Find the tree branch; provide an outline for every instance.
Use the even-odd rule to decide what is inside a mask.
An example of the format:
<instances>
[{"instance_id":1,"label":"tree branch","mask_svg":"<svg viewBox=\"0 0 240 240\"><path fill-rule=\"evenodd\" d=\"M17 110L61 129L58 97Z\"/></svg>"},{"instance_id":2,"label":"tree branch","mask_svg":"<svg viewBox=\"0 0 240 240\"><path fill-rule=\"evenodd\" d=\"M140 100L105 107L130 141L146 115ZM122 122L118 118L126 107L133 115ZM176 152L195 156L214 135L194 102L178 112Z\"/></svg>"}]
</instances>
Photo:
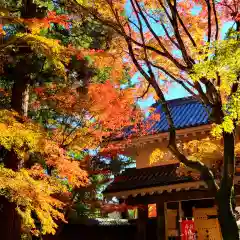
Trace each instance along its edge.
<instances>
[{"instance_id":1,"label":"tree branch","mask_svg":"<svg viewBox=\"0 0 240 240\"><path fill-rule=\"evenodd\" d=\"M160 23L167 37L173 44L173 45L179 49L180 48L177 42L173 40L173 39L170 35L168 30L167 29L165 25L161 19L157 19L152 16L145 10L144 11L144 12L148 17L152 19L157 23L161 22Z\"/></svg>"},{"instance_id":2,"label":"tree branch","mask_svg":"<svg viewBox=\"0 0 240 240\"><path fill-rule=\"evenodd\" d=\"M166 28L162 21L161 20L161 25L166 35L171 42L179 49L180 49L180 48L179 44L175 41L173 39L169 34L169 33Z\"/></svg>"},{"instance_id":3,"label":"tree branch","mask_svg":"<svg viewBox=\"0 0 240 240\"><path fill-rule=\"evenodd\" d=\"M208 38L207 42L210 43L211 39L211 32L212 28L211 23L211 9L210 0L205 0L205 1L207 5L207 7L208 11L207 9L208 17Z\"/></svg>"},{"instance_id":4,"label":"tree branch","mask_svg":"<svg viewBox=\"0 0 240 240\"><path fill-rule=\"evenodd\" d=\"M219 26L217 16L216 8L215 4L215 0L212 0L213 10L215 22L216 27L215 40L215 41L218 40L219 34Z\"/></svg>"},{"instance_id":5,"label":"tree branch","mask_svg":"<svg viewBox=\"0 0 240 240\"><path fill-rule=\"evenodd\" d=\"M158 0L158 1L160 5L163 9L167 17L171 24L172 24L173 19L171 17L166 8L161 0Z\"/></svg>"},{"instance_id":6,"label":"tree branch","mask_svg":"<svg viewBox=\"0 0 240 240\"><path fill-rule=\"evenodd\" d=\"M151 85L152 84L148 83L147 89L143 92L141 96L137 97L137 99L141 99L145 97L145 96L148 92L150 88Z\"/></svg>"},{"instance_id":7,"label":"tree branch","mask_svg":"<svg viewBox=\"0 0 240 240\"><path fill-rule=\"evenodd\" d=\"M198 98L197 94L196 94L188 87L187 86L182 80L178 79L168 71L162 67L158 65L156 65L152 63L151 64L152 66L156 68L157 68L163 72L173 80L177 83L179 84L187 91L192 95L197 98Z\"/></svg>"},{"instance_id":8,"label":"tree branch","mask_svg":"<svg viewBox=\"0 0 240 240\"><path fill-rule=\"evenodd\" d=\"M172 21L171 23L174 30L175 36L180 47L180 48L183 58L189 69L191 69L194 63L193 59L188 55L186 48L182 39L178 28L177 15L177 4L176 0L174 0L174 5L172 5L170 0L166 0L171 11L172 17Z\"/></svg>"},{"instance_id":9,"label":"tree branch","mask_svg":"<svg viewBox=\"0 0 240 240\"><path fill-rule=\"evenodd\" d=\"M178 10L176 13L180 23L183 28L185 32L189 38L191 42L194 47L197 47L197 45L189 31L187 29L178 12Z\"/></svg>"},{"instance_id":10,"label":"tree branch","mask_svg":"<svg viewBox=\"0 0 240 240\"><path fill-rule=\"evenodd\" d=\"M137 0L130 0L130 1L133 7L135 1L135 3L138 9L140 15L144 21L146 25L158 43L159 45L163 50L166 55L166 57L174 63L177 67L181 69L186 70L186 66L183 65L178 62L169 52L165 47L153 29L148 21L141 8L140 5Z\"/></svg>"}]
</instances>

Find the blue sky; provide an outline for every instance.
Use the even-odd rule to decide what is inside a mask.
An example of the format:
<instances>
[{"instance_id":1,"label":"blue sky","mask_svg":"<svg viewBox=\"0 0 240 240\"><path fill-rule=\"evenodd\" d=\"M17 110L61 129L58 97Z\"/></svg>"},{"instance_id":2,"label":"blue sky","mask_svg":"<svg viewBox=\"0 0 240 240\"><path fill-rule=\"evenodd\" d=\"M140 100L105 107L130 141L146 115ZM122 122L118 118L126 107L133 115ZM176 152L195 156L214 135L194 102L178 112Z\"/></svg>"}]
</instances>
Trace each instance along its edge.
<instances>
[{"instance_id":1,"label":"blue sky","mask_svg":"<svg viewBox=\"0 0 240 240\"><path fill-rule=\"evenodd\" d=\"M188 96L189 95L186 91L186 90L182 88L182 87L176 84L177 85L172 85L167 94L166 95L166 99L171 100L169 99L174 99ZM147 98L149 99L143 100L139 100L139 104L142 109L144 109L152 105L155 101L152 97ZM223 38L230 27L232 27L233 23L234 22L226 22L223 26L221 30L221 38ZM160 36L164 34L163 29L162 29L158 26L160 25L153 22L152 25L152 27L156 33ZM192 13L193 15L198 14L198 13L201 9L200 7L196 6L192 9ZM131 15L130 10L131 12L131 6L128 4L126 4L126 13ZM139 75L139 73L136 73L132 80L134 82L138 81L137 79Z\"/></svg>"}]
</instances>

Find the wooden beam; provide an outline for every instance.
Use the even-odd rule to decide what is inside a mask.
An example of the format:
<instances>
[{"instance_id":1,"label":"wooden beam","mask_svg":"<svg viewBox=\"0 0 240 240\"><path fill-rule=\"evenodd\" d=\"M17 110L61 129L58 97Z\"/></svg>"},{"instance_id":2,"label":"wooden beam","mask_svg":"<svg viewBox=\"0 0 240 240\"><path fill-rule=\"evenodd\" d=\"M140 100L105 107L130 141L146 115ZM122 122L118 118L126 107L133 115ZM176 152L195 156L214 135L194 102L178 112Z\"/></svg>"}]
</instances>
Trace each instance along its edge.
<instances>
[{"instance_id":1,"label":"wooden beam","mask_svg":"<svg viewBox=\"0 0 240 240\"><path fill-rule=\"evenodd\" d=\"M190 189L203 188L207 188L207 186L205 182L203 181L196 181L192 182L188 182L173 184L168 185L164 186L151 187L147 187L139 189L124 190L119 192L115 192L111 193L112 192L106 193L105 192L105 196L118 197L118 198L123 196L126 198L130 196L130 195L135 196L136 196L139 194L142 196L144 196L152 192L155 192L160 194L164 192L165 191L169 192L169 193L176 190L177 189L185 189L189 190Z\"/></svg>"},{"instance_id":2,"label":"wooden beam","mask_svg":"<svg viewBox=\"0 0 240 240\"><path fill-rule=\"evenodd\" d=\"M164 132L164 133L153 134L141 136L134 137L134 136L132 137L130 142L126 140L125 139L121 140L112 141L113 145L115 142L115 144L119 143L126 144L128 147L137 144L144 143L150 140L161 142L167 139L169 134L168 132ZM190 134L194 133L197 135L202 132L206 135L208 134L212 127L210 123L206 125L199 126L195 127L191 127L183 129L176 130L177 135L181 138L186 134ZM203 137L202 135L201 137Z\"/></svg>"},{"instance_id":3,"label":"wooden beam","mask_svg":"<svg viewBox=\"0 0 240 240\"><path fill-rule=\"evenodd\" d=\"M180 192L174 191L170 193L166 192L165 192L159 195L147 195L143 196L129 197L126 199L126 203L130 205L147 204L155 203L160 202L165 202L180 201L184 201L201 199L214 198L215 196L214 192L211 192L206 189L201 190L197 189L199 190L179 191Z\"/></svg>"}]
</instances>

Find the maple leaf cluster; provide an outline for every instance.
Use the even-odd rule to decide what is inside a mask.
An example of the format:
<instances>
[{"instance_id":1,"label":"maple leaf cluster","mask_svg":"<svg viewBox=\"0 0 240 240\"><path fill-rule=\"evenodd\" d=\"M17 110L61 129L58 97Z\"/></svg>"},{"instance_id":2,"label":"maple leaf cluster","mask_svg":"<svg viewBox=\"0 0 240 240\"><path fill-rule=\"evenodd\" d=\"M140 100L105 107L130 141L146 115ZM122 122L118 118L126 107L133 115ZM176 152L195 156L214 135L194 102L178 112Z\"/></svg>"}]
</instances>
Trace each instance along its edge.
<instances>
[{"instance_id":1,"label":"maple leaf cluster","mask_svg":"<svg viewBox=\"0 0 240 240\"><path fill-rule=\"evenodd\" d=\"M58 177L49 175L44 170L41 165L37 164L33 165L30 169L22 169L18 172L15 172L10 169L5 168L1 165L1 178L0 182L1 194L8 197L9 200L16 203L18 207L17 212L22 216L25 227L35 228L34 222L31 216L31 211L35 211L43 225L42 233L54 233L57 226L54 222L57 219L64 219L64 215L59 211L65 204L52 195L58 193L63 194L69 190L61 183L61 179L66 179L71 186L83 187L87 186L89 182L87 172L81 169L78 162L70 158L64 149L60 148L57 143L48 138L44 129L31 121L27 120L23 123L16 121L17 113L5 110L1 112L1 135L0 137L2 146L9 150L13 150L22 161L27 161L29 154L38 153L44 158L47 165L54 168Z\"/></svg>"},{"instance_id":2,"label":"maple leaf cluster","mask_svg":"<svg viewBox=\"0 0 240 240\"><path fill-rule=\"evenodd\" d=\"M70 20L68 15L60 15L55 13L57 12L53 11L49 11L47 14L47 16L41 19L37 18L35 18L21 19L22 22L30 29L32 33L38 33L41 29L46 28L50 28L52 22L60 25L66 28L67 29L69 29L70 23L69 19Z\"/></svg>"},{"instance_id":3,"label":"maple leaf cluster","mask_svg":"<svg viewBox=\"0 0 240 240\"><path fill-rule=\"evenodd\" d=\"M55 233L58 220L66 221L64 213L66 207L65 197L71 202L72 198L71 193L72 189L79 189L88 187L90 183L89 175L83 163L72 156L70 152L80 153L87 149L93 149L99 146L102 137L106 132L116 128L120 129L129 122L127 114L120 119L114 119L111 113L120 108L119 118L126 111L131 112L132 101L129 93L120 92L109 82L87 86L89 94L81 94L78 89L73 88L69 79L69 63L75 55L80 63L85 57L89 56L94 60L94 67L104 68L114 61L103 50L76 48L70 45L65 45L59 40L43 34L44 30L51 31L54 23L69 31L71 26L71 18L67 15L60 15L52 11L43 18L33 18L29 19L10 17L7 23L1 26L1 35L10 24L23 25L26 31L14 34L14 41L1 49L1 54L9 54L14 46L17 50L23 46L31 52L36 59L44 59L42 72L54 73L51 80L52 84L31 84L29 108L36 121L26 117L22 117L20 113L6 109L0 111L0 146L14 155L19 165L19 171L0 166L0 184L1 194L17 206L16 210L22 220L22 228L36 235L43 234ZM46 124L40 123L38 116L46 109L55 116L46 116ZM3 89L3 99L7 95L14 99L10 89ZM41 224L41 230L36 225L36 220L31 213L34 213ZM105 99L110 99L105 103L99 98L101 94L106 94ZM114 71L116 76L121 70L121 65L117 66ZM101 174L105 171L94 172L90 170L89 174ZM7 72L3 71L2 75L7 77ZM12 56L6 61L12 61ZM35 77L34 72L31 77ZM118 77L122 76L120 72Z\"/></svg>"},{"instance_id":4,"label":"maple leaf cluster","mask_svg":"<svg viewBox=\"0 0 240 240\"><path fill-rule=\"evenodd\" d=\"M18 164L18 170L1 166L0 183L1 195L5 196L10 202L14 202L17 206L16 210L22 220L22 228L36 235L42 234L55 233L58 220L66 221L65 211L73 201L73 195L80 189L90 189L95 187L92 175L111 175L111 170L89 168L89 160L76 157L84 154L88 150L102 148L103 141L113 133L120 134L125 127L142 120L142 112L136 109L134 90L130 88L120 89L120 81L123 77L124 67L121 51L109 52L99 49L90 49L74 46L70 43L64 44L57 36L51 37L55 30L53 26L57 25L66 31L71 32L72 21L77 21L69 15L48 11L47 16L42 18L25 18L9 17L7 22L1 27L0 34L9 34L8 27L12 24L25 29L13 34L13 39L7 40L8 44L1 49L1 54L9 56L3 64L2 75L8 79L7 65L19 64L18 58L26 58L20 49L24 46L34 62L39 61L37 68L40 72L34 72L31 65L24 65L25 70L30 69L31 74L24 74L30 76L29 93L27 103L29 116L23 117L19 111L12 111L7 107L0 111L0 146L13 154ZM101 70L109 69L104 81L91 82L91 77L85 79L90 68ZM11 105L11 99L15 97L11 92L11 85L9 88L3 87L1 97ZM104 146L113 157L119 154L119 147L114 150L104 142ZM41 230L37 227L35 218L41 222ZM73 79L79 81L78 87L74 87ZM108 180L104 179L97 182L103 184ZM36 217L31 216L34 212ZM13 81L17 81L16 77Z\"/></svg>"}]
</instances>

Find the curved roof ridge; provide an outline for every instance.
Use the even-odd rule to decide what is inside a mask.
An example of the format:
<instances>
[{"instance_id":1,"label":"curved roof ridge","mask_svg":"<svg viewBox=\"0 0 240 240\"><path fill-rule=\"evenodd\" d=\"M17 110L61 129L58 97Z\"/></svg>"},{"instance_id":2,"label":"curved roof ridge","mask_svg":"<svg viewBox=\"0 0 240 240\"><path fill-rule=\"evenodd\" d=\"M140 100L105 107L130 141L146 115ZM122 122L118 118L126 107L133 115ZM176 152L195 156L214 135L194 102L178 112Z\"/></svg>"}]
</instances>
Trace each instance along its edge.
<instances>
[{"instance_id":1,"label":"curved roof ridge","mask_svg":"<svg viewBox=\"0 0 240 240\"><path fill-rule=\"evenodd\" d=\"M165 167L163 168L169 167L167 168L172 167L179 167L180 163L170 163L162 165L151 166L151 171L154 171L152 170L162 168ZM126 167L125 172L130 171L131 171L131 170L135 172L138 171L144 171L149 170L149 167L146 167L142 168L127 168Z\"/></svg>"},{"instance_id":2,"label":"curved roof ridge","mask_svg":"<svg viewBox=\"0 0 240 240\"><path fill-rule=\"evenodd\" d=\"M199 100L192 96L187 96L189 97L185 97L173 99L167 100L167 103L171 105L172 106L174 106L188 103L195 102L199 102L201 105L201 102ZM157 106L161 105L160 101L155 102L152 106L153 107L159 107Z\"/></svg>"}]
</instances>

